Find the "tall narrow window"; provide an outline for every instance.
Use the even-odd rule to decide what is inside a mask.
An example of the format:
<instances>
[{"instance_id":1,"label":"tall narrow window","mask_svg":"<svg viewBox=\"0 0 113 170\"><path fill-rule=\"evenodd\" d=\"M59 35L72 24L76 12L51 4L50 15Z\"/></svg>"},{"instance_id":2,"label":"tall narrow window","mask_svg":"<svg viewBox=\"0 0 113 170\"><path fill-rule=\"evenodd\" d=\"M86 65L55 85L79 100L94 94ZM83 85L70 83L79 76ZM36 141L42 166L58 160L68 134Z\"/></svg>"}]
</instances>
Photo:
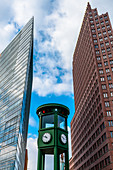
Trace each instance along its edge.
<instances>
[{"instance_id":1,"label":"tall narrow window","mask_svg":"<svg viewBox=\"0 0 113 170\"><path fill-rule=\"evenodd\" d=\"M107 116L111 116L111 111L108 111L106 112Z\"/></svg>"},{"instance_id":2,"label":"tall narrow window","mask_svg":"<svg viewBox=\"0 0 113 170\"><path fill-rule=\"evenodd\" d=\"M109 107L109 102L107 100L105 103L105 107Z\"/></svg>"},{"instance_id":3,"label":"tall narrow window","mask_svg":"<svg viewBox=\"0 0 113 170\"><path fill-rule=\"evenodd\" d=\"M108 120L109 127L112 126L113 126L113 121L111 119L109 122Z\"/></svg>"},{"instance_id":4,"label":"tall narrow window","mask_svg":"<svg viewBox=\"0 0 113 170\"><path fill-rule=\"evenodd\" d=\"M98 63L98 67L101 67L102 65L102 63Z\"/></svg>"},{"instance_id":5,"label":"tall narrow window","mask_svg":"<svg viewBox=\"0 0 113 170\"><path fill-rule=\"evenodd\" d=\"M110 134L111 134L111 138L113 138L113 131L111 131Z\"/></svg>"},{"instance_id":6,"label":"tall narrow window","mask_svg":"<svg viewBox=\"0 0 113 170\"><path fill-rule=\"evenodd\" d=\"M110 92L111 98L113 96L113 92Z\"/></svg>"},{"instance_id":7,"label":"tall narrow window","mask_svg":"<svg viewBox=\"0 0 113 170\"><path fill-rule=\"evenodd\" d=\"M104 98L107 98L108 97L107 93L103 93Z\"/></svg>"},{"instance_id":8,"label":"tall narrow window","mask_svg":"<svg viewBox=\"0 0 113 170\"><path fill-rule=\"evenodd\" d=\"M113 60L110 60L110 64L113 64Z\"/></svg>"},{"instance_id":9,"label":"tall narrow window","mask_svg":"<svg viewBox=\"0 0 113 170\"><path fill-rule=\"evenodd\" d=\"M111 76L107 76L107 79L110 80L111 80Z\"/></svg>"},{"instance_id":10,"label":"tall narrow window","mask_svg":"<svg viewBox=\"0 0 113 170\"><path fill-rule=\"evenodd\" d=\"M104 85L106 84L102 85L102 89L106 89L106 85Z\"/></svg>"},{"instance_id":11,"label":"tall narrow window","mask_svg":"<svg viewBox=\"0 0 113 170\"><path fill-rule=\"evenodd\" d=\"M106 73L109 73L110 71L108 67L106 70Z\"/></svg>"},{"instance_id":12,"label":"tall narrow window","mask_svg":"<svg viewBox=\"0 0 113 170\"><path fill-rule=\"evenodd\" d=\"M113 84L111 82L109 85L109 88L113 88Z\"/></svg>"},{"instance_id":13,"label":"tall narrow window","mask_svg":"<svg viewBox=\"0 0 113 170\"><path fill-rule=\"evenodd\" d=\"M100 81L104 81L105 80L104 77L99 78L102 80Z\"/></svg>"}]
</instances>

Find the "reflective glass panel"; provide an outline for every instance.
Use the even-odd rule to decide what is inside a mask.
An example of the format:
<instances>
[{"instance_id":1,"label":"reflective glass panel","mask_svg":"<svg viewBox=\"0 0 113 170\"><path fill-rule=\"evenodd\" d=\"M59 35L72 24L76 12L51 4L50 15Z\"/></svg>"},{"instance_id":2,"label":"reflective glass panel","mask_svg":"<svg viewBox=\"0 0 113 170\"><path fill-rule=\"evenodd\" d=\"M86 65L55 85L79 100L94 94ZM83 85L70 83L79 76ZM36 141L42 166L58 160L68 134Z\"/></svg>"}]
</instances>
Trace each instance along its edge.
<instances>
[{"instance_id":1,"label":"reflective glass panel","mask_svg":"<svg viewBox=\"0 0 113 170\"><path fill-rule=\"evenodd\" d=\"M65 118L59 115L58 116L58 127L63 128L61 129L66 129L66 122Z\"/></svg>"},{"instance_id":2,"label":"reflective glass panel","mask_svg":"<svg viewBox=\"0 0 113 170\"><path fill-rule=\"evenodd\" d=\"M47 116L42 116L42 128L45 128L54 127L54 115L45 115Z\"/></svg>"}]
</instances>

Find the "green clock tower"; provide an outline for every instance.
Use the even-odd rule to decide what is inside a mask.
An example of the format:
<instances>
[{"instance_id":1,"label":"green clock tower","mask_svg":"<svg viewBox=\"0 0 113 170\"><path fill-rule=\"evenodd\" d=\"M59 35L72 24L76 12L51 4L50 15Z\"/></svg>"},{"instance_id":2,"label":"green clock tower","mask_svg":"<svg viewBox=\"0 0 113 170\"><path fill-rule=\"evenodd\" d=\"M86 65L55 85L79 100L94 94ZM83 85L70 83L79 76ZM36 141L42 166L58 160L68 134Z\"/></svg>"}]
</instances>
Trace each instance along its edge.
<instances>
[{"instance_id":1,"label":"green clock tower","mask_svg":"<svg viewBox=\"0 0 113 170\"><path fill-rule=\"evenodd\" d=\"M69 114L69 110L66 106L59 104L55 104L51 103L53 104L48 104L42 105L36 109L38 110L36 111L39 118L39 128L38 147L38 163L37 170L46 170L45 167L45 155L47 154L54 155L54 170L64 170L64 166L65 168L65 170L69 170L69 166L68 149L68 139L67 122L67 118Z\"/></svg>"}]
</instances>

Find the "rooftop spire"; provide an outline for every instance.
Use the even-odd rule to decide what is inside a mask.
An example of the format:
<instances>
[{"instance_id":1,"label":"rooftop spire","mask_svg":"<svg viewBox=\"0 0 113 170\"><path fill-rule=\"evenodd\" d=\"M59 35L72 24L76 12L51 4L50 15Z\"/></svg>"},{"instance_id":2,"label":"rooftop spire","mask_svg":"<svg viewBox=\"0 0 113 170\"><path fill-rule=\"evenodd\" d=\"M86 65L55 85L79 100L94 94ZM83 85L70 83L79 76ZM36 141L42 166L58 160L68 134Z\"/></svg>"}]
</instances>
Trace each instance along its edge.
<instances>
[{"instance_id":1,"label":"rooftop spire","mask_svg":"<svg viewBox=\"0 0 113 170\"><path fill-rule=\"evenodd\" d=\"M87 4L87 9L91 10L91 6L89 2Z\"/></svg>"}]
</instances>

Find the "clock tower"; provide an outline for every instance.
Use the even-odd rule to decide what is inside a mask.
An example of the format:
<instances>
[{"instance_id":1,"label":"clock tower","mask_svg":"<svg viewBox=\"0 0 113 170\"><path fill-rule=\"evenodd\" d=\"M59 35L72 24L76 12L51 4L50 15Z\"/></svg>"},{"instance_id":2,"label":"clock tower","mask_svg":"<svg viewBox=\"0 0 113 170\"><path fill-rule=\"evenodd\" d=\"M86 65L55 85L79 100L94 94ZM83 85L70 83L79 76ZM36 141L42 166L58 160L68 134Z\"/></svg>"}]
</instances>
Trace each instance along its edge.
<instances>
[{"instance_id":1,"label":"clock tower","mask_svg":"<svg viewBox=\"0 0 113 170\"><path fill-rule=\"evenodd\" d=\"M68 139L67 122L67 118L69 114L69 109L65 106L60 104L56 104L52 103L53 104L48 104L42 105L39 107L38 107L36 112L39 118L39 128L38 147L38 163L37 170L48 170L46 169L45 168L45 156L46 154L50 155L49 154L54 156L54 170L64 170L64 168L65 166L65 170L69 170L69 166L68 149ZM62 164L61 162L65 163L63 167L61 164ZM59 160L63 159L62 160L62 161Z\"/></svg>"}]
</instances>

